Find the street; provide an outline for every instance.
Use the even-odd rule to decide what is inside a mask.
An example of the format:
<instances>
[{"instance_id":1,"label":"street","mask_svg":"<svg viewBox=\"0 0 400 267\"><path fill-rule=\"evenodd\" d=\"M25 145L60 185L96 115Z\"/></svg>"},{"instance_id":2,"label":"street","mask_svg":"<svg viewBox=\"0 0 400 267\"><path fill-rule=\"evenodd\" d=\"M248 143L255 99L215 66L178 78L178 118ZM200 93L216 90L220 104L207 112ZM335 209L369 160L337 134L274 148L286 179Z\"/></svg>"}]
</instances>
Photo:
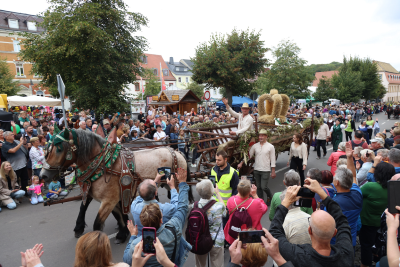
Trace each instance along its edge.
<instances>
[{"instance_id":1,"label":"street","mask_svg":"<svg viewBox=\"0 0 400 267\"><path fill-rule=\"evenodd\" d=\"M9 210L3 206L0 215L0 223L1 227L0 236L0 264L4 267L9 267L20 266L20 252L32 247L37 243L42 243L44 247L44 254L41 259L44 266L58 266L62 267L73 266L75 253L75 247L77 240L74 236L73 232L81 201L76 201L45 207L41 204L34 206L30 204L29 199L23 197L22 204L18 206L16 210ZM104 231L110 238L114 263L122 261L123 253L127 242L118 246L114 244L116 230L115 228L117 224L113 216L109 216L105 224ZM288 158L288 152L280 153L276 167L277 178L269 181L270 188L273 193L284 190L284 186L282 182L284 173L289 169L286 165ZM309 163L306 171L311 168L317 168L321 170L330 170L326 163L332 151L332 145L327 146L328 152L326 157L316 161L317 156L312 147L309 156ZM93 201L89 207L86 214L86 222L87 226L85 233L92 230L94 221L100 204ZM381 132L385 129L390 129L396 120L392 119L389 121L383 112L373 117L373 119L379 118ZM159 188L159 192L160 202L167 202L167 190ZM195 266L194 254L190 253L185 266ZM268 217L268 212L262 217L262 225L268 229L270 225ZM225 263L229 262L229 251L225 248ZM68 196L73 196L79 194L79 189L75 189ZM192 190L197 201L199 198L193 185ZM270 258L265 266L272 266L272 259ZM343 133L343 141L345 141L345 136ZM360 123L356 123L357 128Z\"/></svg>"}]
</instances>

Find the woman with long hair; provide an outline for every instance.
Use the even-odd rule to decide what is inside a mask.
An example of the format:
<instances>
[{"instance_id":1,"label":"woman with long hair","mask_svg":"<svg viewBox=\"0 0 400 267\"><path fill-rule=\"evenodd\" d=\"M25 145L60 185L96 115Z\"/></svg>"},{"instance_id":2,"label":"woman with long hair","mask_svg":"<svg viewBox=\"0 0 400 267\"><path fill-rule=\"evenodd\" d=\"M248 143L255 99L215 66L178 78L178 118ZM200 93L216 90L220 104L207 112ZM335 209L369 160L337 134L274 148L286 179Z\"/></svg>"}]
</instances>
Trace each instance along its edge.
<instances>
[{"instance_id":1,"label":"woman with long hair","mask_svg":"<svg viewBox=\"0 0 400 267\"><path fill-rule=\"evenodd\" d=\"M303 187L305 178L304 174L304 170L306 169L307 164L307 160L308 154L307 145L303 142L303 138L301 134L297 133L293 136L293 141L290 148L289 159L287 166L291 165L290 166L290 168L299 172L301 181L301 187L302 185Z\"/></svg>"},{"instance_id":2,"label":"woman with long hair","mask_svg":"<svg viewBox=\"0 0 400 267\"><path fill-rule=\"evenodd\" d=\"M75 250L75 258L74 267L108 267L112 266L117 267L129 267L129 265L125 263L112 263L112 255L110 243L108 236L104 232L98 231L94 231L86 234L79 238Z\"/></svg>"},{"instance_id":3,"label":"woman with long hair","mask_svg":"<svg viewBox=\"0 0 400 267\"><path fill-rule=\"evenodd\" d=\"M0 203L5 206L9 209L15 209L18 203L20 202L16 199L22 198L25 194L25 190L21 190L17 182L17 176L13 169L12 169L11 165L8 161L4 161L1 165L0 172Z\"/></svg>"}]
</instances>

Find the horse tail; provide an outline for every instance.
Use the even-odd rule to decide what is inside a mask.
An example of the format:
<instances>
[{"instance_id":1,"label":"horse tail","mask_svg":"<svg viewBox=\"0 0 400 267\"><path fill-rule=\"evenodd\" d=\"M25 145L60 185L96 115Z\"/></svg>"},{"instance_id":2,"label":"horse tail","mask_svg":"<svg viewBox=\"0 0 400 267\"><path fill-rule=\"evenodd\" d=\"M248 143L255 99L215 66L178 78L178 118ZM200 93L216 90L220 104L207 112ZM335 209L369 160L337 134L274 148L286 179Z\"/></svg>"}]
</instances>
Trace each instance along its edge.
<instances>
[{"instance_id":1,"label":"horse tail","mask_svg":"<svg viewBox=\"0 0 400 267\"><path fill-rule=\"evenodd\" d=\"M192 191L192 187L193 186L189 185L189 191L188 193L189 203L194 203L194 197ZM190 177L191 174L190 169L189 162L187 162L187 180L190 179L188 180L192 179Z\"/></svg>"}]
</instances>

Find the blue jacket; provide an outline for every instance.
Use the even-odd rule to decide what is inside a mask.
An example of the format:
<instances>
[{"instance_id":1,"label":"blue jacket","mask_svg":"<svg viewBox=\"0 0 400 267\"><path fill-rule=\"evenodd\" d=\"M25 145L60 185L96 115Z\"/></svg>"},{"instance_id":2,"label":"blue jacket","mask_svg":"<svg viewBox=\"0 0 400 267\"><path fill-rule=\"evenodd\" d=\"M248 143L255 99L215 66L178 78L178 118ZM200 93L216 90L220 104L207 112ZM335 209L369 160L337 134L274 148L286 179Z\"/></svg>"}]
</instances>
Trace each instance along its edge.
<instances>
[{"instance_id":1,"label":"blue jacket","mask_svg":"<svg viewBox=\"0 0 400 267\"><path fill-rule=\"evenodd\" d=\"M183 238L182 233L188 211L188 204L189 206L188 195L189 187L186 182L179 183L179 188L178 207L173 217L166 224L161 226L157 231L157 236L162 244L169 259L172 255L175 244L174 235L171 231L165 228L165 226L174 227L178 241L176 251L176 257L174 262L178 267L182 267L186 261L189 253L192 248L192 246ZM135 246L142 240L143 237L131 236L123 255L123 261L128 264L132 266L132 255L134 251ZM157 262L156 257L151 257L144 266L148 267L153 266L161 267L161 265Z\"/></svg>"},{"instance_id":2,"label":"blue jacket","mask_svg":"<svg viewBox=\"0 0 400 267\"><path fill-rule=\"evenodd\" d=\"M131 212L135 223L138 227L138 236L142 236L142 230L143 226L140 220L140 214L144 206L153 203L157 203L159 206L163 216L163 224L164 224L170 220L175 213L178 207L178 194L176 189L172 189L171 192L171 199L170 203L159 203L156 199L148 201L144 201L140 196L137 196L135 200L132 202L131 207Z\"/></svg>"}]
</instances>

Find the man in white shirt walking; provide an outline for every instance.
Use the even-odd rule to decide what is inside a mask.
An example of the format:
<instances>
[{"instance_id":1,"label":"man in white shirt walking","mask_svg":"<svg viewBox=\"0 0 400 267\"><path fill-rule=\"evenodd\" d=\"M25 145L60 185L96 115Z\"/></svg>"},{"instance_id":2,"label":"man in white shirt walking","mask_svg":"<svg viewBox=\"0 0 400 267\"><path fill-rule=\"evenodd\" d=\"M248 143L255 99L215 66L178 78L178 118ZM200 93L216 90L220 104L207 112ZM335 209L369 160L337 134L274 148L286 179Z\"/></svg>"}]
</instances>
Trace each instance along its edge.
<instances>
[{"instance_id":1,"label":"man in white shirt walking","mask_svg":"<svg viewBox=\"0 0 400 267\"><path fill-rule=\"evenodd\" d=\"M238 125L238 129L235 133L235 131L230 131L229 134L232 135L236 136L245 132L249 130L253 129L253 119L249 114L250 108L248 104L249 103L243 103L242 107L241 108L241 114L234 111L228 104L228 100L225 98L223 98L222 101L225 105L227 110L231 115L233 117L238 119L239 120Z\"/></svg>"},{"instance_id":2,"label":"man in white shirt walking","mask_svg":"<svg viewBox=\"0 0 400 267\"><path fill-rule=\"evenodd\" d=\"M254 170L254 177L256 182L257 190L257 195L265 201L263 197L263 191L267 195L267 199L266 204L269 206L272 198L272 194L268 186L270 176L273 180L276 176L275 169L276 164L275 163L276 160L275 149L273 145L267 142L267 132L265 129L261 129L259 133L259 142L253 145L250 150L249 154L250 158L255 157ZM243 161L238 165L238 170L243 166Z\"/></svg>"}]
</instances>

